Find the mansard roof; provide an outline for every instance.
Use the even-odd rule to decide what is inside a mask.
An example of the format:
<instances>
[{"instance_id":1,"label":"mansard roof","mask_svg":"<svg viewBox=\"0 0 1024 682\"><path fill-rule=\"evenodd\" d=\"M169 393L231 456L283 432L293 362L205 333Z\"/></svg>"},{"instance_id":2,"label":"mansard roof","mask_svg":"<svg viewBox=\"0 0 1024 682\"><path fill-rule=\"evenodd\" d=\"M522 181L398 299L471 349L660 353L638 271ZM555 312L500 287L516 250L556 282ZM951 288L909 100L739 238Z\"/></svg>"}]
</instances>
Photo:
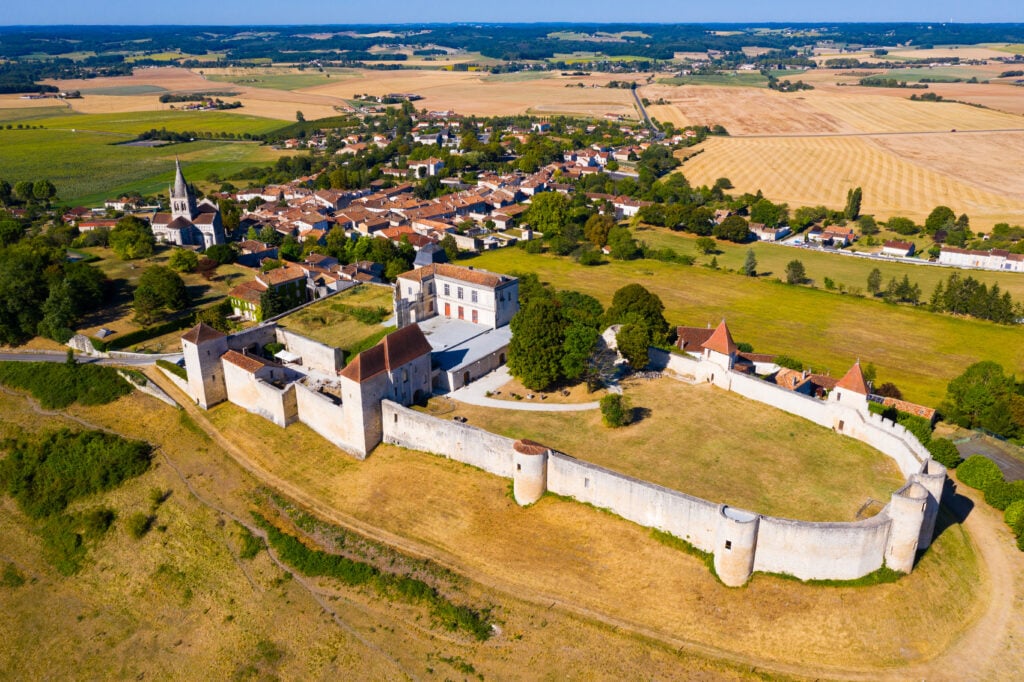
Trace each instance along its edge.
<instances>
[{"instance_id":1,"label":"mansard roof","mask_svg":"<svg viewBox=\"0 0 1024 682\"><path fill-rule=\"evenodd\" d=\"M339 374L358 383L368 380L385 371L392 371L422 356L430 353L432 348L417 324L412 324L389 334L380 343L356 356Z\"/></svg>"}]
</instances>

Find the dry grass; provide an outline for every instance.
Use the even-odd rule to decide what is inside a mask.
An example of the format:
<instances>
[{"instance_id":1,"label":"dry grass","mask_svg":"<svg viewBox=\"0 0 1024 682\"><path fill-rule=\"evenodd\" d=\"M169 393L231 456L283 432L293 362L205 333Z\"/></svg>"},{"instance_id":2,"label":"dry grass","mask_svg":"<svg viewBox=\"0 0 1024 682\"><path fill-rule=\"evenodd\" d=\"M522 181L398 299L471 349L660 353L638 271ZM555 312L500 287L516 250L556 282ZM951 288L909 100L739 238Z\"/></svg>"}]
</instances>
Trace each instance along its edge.
<instances>
[{"instance_id":1,"label":"dry grass","mask_svg":"<svg viewBox=\"0 0 1024 682\"><path fill-rule=\"evenodd\" d=\"M588 392L585 382L562 388L546 393L539 392L528 389L517 379L513 379L500 387L491 397L497 400L507 400L511 402L519 402L510 396L514 393L524 397L534 395L534 402L539 402L561 404L572 404L587 403L597 401L606 394L606 389L600 389L593 392Z\"/></svg>"},{"instance_id":2,"label":"dry grass","mask_svg":"<svg viewBox=\"0 0 1024 682\"><path fill-rule=\"evenodd\" d=\"M775 516L818 521L851 521L868 498L887 502L891 493L905 482L893 462L873 449L781 411L708 386L692 386L667 378L654 381L638 381L627 384L625 394L631 401L640 421L620 430L604 427L598 410L579 413L537 413L459 405L458 412L470 422L511 437L532 439L578 458L706 499Z\"/></svg>"},{"instance_id":3,"label":"dry grass","mask_svg":"<svg viewBox=\"0 0 1024 682\"><path fill-rule=\"evenodd\" d=\"M343 310L343 306L350 306L372 310L383 308L390 310L392 306L393 290L387 286L362 285L310 306L279 321L280 326L335 348L349 349L382 332L384 328L379 325L367 325L353 318Z\"/></svg>"},{"instance_id":4,"label":"dry grass","mask_svg":"<svg viewBox=\"0 0 1024 682\"><path fill-rule=\"evenodd\" d=\"M729 177L738 192L762 190L767 197L795 206L823 204L835 208L843 207L849 187L863 187L863 212L882 218L901 214L921 222L936 205L946 204L970 216L973 227L987 229L997 222L1019 223L1024 209L1024 170L1005 163L1007 150L1024 146L1024 133L978 134L963 135L950 133L945 135L852 137L711 138L704 143L705 152L688 161L681 170L693 184L710 184L720 177Z\"/></svg>"},{"instance_id":5,"label":"dry grass","mask_svg":"<svg viewBox=\"0 0 1024 682\"><path fill-rule=\"evenodd\" d=\"M242 445L267 470L294 483L319 503L427 547L485 581L544 601L593 611L677 641L686 640L705 651L726 648L751 664L797 664L811 662L876 670L927 658L947 648L957 635L955 624L969 623L977 614L978 566L966 536L958 526L944 532L912 575L894 584L871 588L820 588L762 575L741 591L723 588L700 561L653 541L648 531L611 515L571 502L548 497L528 509L519 508L507 495L508 482L443 458L387 446L378 447L369 459L356 465L337 466L329 454L288 441L295 429L282 430L231 405L216 407L210 415L226 432L241 434ZM597 671L597 660L585 640L572 645L583 654L582 670ZM505 632L515 637L520 631L506 625Z\"/></svg>"}]
</instances>

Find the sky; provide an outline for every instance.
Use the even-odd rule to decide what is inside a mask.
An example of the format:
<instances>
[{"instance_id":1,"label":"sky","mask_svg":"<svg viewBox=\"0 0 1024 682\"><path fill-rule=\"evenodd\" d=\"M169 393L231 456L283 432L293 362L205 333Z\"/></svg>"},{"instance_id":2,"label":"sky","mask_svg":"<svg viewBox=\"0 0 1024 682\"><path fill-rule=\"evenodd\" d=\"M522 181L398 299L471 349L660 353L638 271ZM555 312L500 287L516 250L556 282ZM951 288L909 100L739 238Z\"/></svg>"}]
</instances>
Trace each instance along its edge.
<instances>
[{"instance_id":1,"label":"sky","mask_svg":"<svg viewBox=\"0 0 1024 682\"><path fill-rule=\"evenodd\" d=\"M723 3L700 0L518 0L509 3L477 0L302 0L292 3L275 0L222 0L198 2L194 0L11 0L0 14L0 25L72 25L81 24L126 25L193 24L212 25L406 23L429 22L584 22L588 23L629 22L695 23L704 22L780 22L801 23L859 21L882 22L898 21L955 22L1024 22L1024 5L1018 0L849 0L842 2L815 0L732 0Z\"/></svg>"}]
</instances>

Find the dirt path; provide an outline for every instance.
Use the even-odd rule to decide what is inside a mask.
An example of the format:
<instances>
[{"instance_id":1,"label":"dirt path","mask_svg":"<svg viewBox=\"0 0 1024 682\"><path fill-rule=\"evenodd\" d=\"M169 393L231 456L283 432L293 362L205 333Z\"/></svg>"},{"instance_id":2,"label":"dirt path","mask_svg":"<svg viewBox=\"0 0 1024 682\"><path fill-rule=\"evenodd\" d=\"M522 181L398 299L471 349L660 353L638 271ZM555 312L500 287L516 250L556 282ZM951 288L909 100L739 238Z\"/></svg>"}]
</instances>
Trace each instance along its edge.
<instances>
[{"instance_id":1,"label":"dirt path","mask_svg":"<svg viewBox=\"0 0 1024 682\"><path fill-rule=\"evenodd\" d=\"M564 601L554 596L459 563L441 550L414 542L367 524L359 519L327 505L300 488L260 467L239 447L223 436L199 408L187 400L157 372L151 371L146 374L171 395L184 402L183 408L241 467L259 480L280 491L322 518L414 556L428 559L498 593L539 607L554 609L574 617L653 640L678 650L686 650L706 658L803 677L809 676L863 680L903 680L909 677L939 679L975 679L981 662L990 663L1012 635L1009 631L1014 606L1016 574L1024 563L1020 557L1011 557L1016 551L1005 532L998 531L1001 521L978 501L964 523L979 555L989 593L983 613L961 636L950 649L922 664L888 670L883 668L857 669L835 668L824 665L793 665L750 657L703 643L684 639L653 628ZM1000 678L998 669L990 677Z\"/></svg>"}]
</instances>

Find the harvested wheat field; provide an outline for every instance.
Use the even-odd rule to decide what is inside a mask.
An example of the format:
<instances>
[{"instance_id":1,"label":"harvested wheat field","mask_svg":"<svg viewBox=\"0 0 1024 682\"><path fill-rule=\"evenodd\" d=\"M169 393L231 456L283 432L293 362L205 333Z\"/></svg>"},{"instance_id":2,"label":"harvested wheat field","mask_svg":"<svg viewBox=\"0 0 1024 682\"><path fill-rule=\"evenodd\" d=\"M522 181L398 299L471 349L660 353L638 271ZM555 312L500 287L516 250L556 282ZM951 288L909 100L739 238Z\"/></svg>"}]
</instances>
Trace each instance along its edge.
<instances>
[{"instance_id":1,"label":"harvested wheat field","mask_svg":"<svg viewBox=\"0 0 1024 682\"><path fill-rule=\"evenodd\" d=\"M429 71L377 71L367 70L351 76L332 78L330 83L303 89L302 94L329 95L339 99L348 99L358 94L415 93L425 98L415 103L417 107L438 110L453 110L461 113L486 116L518 114L533 112L548 114L562 113L597 117L609 114L631 118L637 117L631 92L627 89L611 89L603 86L621 76L614 74L596 74L585 77L565 77L547 73L525 79L522 74L484 75L471 72ZM634 80L645 80L645 74L629 74Z\"/></svg>"},{"instance_id":2,"label":"harvested wheat field","mask_svg":"<svg viewBox=\"0 0 1024 682\"><path fill-rule=\"evenodd\" d=\"M710 184L720 177L728 177L739 192L761 190L773 200L796 206L809 205L844 206L847 189L857 186L863 187L863 212L886 218L893 215L907 216L921 222L936 205L947 204L970 216L973 227L986 229L999 222L1020 223L1024 217L1024 169L1000 163L1014 157L1005 150L1024 146L1024 133L982 134L955 134L911 136L843 137L709 138L704 144L705 152L692 158L681 169L693 184ZM951 159L935 149L956 151Z\"/></svg>"}]
</instances>

